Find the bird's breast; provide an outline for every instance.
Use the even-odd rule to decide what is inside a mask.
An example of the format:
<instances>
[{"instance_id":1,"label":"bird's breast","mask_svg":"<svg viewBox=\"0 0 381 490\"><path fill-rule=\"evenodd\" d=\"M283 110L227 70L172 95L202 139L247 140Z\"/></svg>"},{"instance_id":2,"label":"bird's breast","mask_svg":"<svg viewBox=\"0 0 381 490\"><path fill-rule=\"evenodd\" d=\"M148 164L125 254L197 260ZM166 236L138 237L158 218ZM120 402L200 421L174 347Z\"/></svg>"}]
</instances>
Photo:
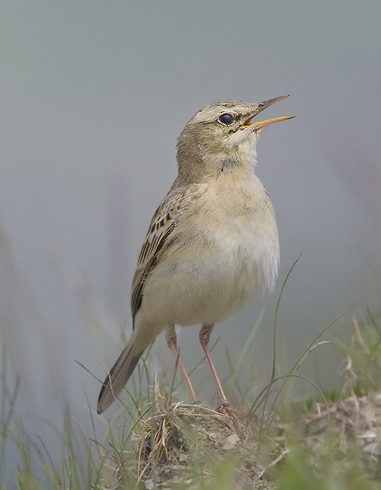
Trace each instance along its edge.
<instances>
[{"instance_id":1,"label":"bird's breast","mask_svg":"<svg viewBox=\"0 0 381 490\"><path fill-rule=\"evenodd\" d=\"M277 228L273 209L269 198L262 184L257 179L250 185L236 186L225 189L218 185L207 187L185 211L178 223L172 242L148 279L145 286L142 307L150 320L160 317L163 322L185 325L200 323L214 324L239 311L253 300L258 291L265 288L272 290L276 278L279 260L279 248Z\"/></svg>"}]
</instances>

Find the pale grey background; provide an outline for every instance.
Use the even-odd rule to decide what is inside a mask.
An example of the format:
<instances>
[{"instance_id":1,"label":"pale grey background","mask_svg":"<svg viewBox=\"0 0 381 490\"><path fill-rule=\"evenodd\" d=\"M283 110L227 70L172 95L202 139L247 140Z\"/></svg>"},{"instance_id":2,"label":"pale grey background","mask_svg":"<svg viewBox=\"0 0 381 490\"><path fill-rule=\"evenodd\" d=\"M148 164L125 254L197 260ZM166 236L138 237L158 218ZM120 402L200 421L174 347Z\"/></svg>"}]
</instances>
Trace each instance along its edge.
<instances>
[{"instance_id":1,"label":"pale grey background","mask_svg":"<svg viewBox=\"0 0 381 490\"><path fill-rule=\"evenodd\" d=\"M292 96L266 112L267 117L296 114L298 118L265 129L258 147L258 174L272 195L281 237L281 271L276 292L263 300L266 310L255 350L261 382L268 378L271 356L271 331L276 300L285 275L296 258L303 253L285 291L279 325L280 348L279 361L288 367L320 329L340 314L344 324L358 308L378 308L380 296L380 236L381 212L380 183L381 123L380 0L262 1L74 1L6 1L0 3L0 139L0 222L1 230L0 307L2 352L7 358L9 388L20 377L17 414L25 415L33 433L42 432L44 417L60 427L66 406L87 427L86 392L94 407L100 384L74 362L78 360L100 378L120 352L119 325L130 331L129 292L137 256L151 216L176 176L175 140L188 119L203 105L228 98L257 102L288 93ZM215 337L222 336L215 354L217 365L226 376L225 346L236 360L262 306L260 298L251 308L217 328ZM334 349L326 345L313 353L304 369L318 384L328 387L334 383L337 366L330 361ZM180 334L185 362L190 366L201 358L196 327ZM201 376L210 375L204 365Z\"/></svg>"}]
</instances>

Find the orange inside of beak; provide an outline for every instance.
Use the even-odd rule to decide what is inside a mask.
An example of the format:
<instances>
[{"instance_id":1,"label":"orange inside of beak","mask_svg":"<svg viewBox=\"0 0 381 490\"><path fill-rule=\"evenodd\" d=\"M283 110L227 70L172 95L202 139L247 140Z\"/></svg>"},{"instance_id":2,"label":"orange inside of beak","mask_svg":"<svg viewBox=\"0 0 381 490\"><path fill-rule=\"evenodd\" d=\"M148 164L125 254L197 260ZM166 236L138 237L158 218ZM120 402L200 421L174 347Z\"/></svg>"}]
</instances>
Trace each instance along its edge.
<instances>
[{"instance_id":1,"label":"orange inside of beak","mask_svg":"<svg viewBox=\"0 0 381 490\"><path fill-rule=\"evenodd\" d=\"M249 127L256 131L260 130L269 125L279 122L294 118L296 116L285 116L267 119L268 120L259 121L252 123L251 124L251 119L256 116L251 116L250 118L246 120L242 127L244 128Z\"/></svg>"}]
</instances>

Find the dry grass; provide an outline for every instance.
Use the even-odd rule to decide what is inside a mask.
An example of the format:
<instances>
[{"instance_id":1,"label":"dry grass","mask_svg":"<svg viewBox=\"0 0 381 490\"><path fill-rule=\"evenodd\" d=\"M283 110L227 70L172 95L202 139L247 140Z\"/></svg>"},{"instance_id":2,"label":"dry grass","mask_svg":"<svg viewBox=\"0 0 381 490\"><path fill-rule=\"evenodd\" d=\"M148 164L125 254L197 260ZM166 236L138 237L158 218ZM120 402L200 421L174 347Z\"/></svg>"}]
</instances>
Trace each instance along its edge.
<instances>
[{"instance_id":1,"label":"dry grass","mask_svg":"<svg viewBox=\"0 0 381 490\"><path fill-rule=\"evenodd\" d=\"M381 335L373 318L359 327L358 322L354 324L352 340L348 343L338 341L337 346L344 356L344 366L341 371L344 381L341 394L317 400L311 398L303 402L279 400L277 405L271 404L265 413L258 409L255 414L248 407L238 411L245 437L238 437L230 416L202 406L172 401L156 384L153 408L134 425L131 445L132 451L123 463L110 459L107 481L102 484L104 489L144 488L149 489L224 489L228 490L263 489L347 489L351 490L381 488L381 393L373 387L381 386ZM126 487L125 470L136 479ZM373 388L366 393L361 387ZM290 381L295 380L291 372Z\"/></svg>"},{"instance_id":2,"label":"dry grass","mask_svg":"<svg viewBox=\"0 0 381 490\"><path fill-rule=\"evenodd\" d=\"M235 430L233 421L230 416L200 405L188 404L180 402L174 403L156 386L156 400L154 412L135 426L133 438L135 451L134 463L138 479L144 483L145 488L182 488L197 489L212 483L222 467L228 462L231 483L236 490L247 488L270 488L263 476L263 468L256 459L258 445L255 435L252 431L255 427L254 423L244 427L245 437L240 439ZM114 465L114 479L103 488L125 488L119 465Z\"/></svg>"},{"instance_id":3,"label":"dry grass","mask_svg":"<svg viewBox=\"0 0 381 490\"><path fill-rule=\"evenodd\" d=\"M202 406L172 402L156 387L156 407L154 412L136 426L133 438L134 454L130 456L127 470L126 462L109 465L108 477L102 488L107 490L130 488L163 489L205 489L220 488L221 479L230 482L225 488L238 490L253 489L276 489L279 475L288 466L290 455L302 451L299 463L311 469L310 480L324 481L327 476L327 463L333 480L339 475L345 475L355 464L359 469L359 478L381 479L381 392L361 397L352 396L327 405L318 403L315 411L302 417L297 407L293 410L294 419L274 421L271 430L263 440L259 440L260 422L255 416L250 418L240 413L244 426L245 438L241 440L236 433L232 421L228 416ZM136 473L135 487L127 487L124 471ZM345 486L336 488L351 488Z\"/></svg>"},{"instance_id":4,"label":"dry grass","mask_svg":"<svg viewBox=\"0 0 381 490\"><path fill-rule=\"evenodd\" d=\"M281 490L375 490L381 488L381 332L378 318L366 316L360 320L353 320L351 340L335 340L343 362L342 372L343 382L341 393L326 394L318 387L317 397L295 402L291 397L287 385L304 378L298 373L308 352L321 344L316 338L286 376L273 372L269 386L264 388L253 403L251 391L242 402L243 408L237 410L245 437L238 437L231 416L200 405L188 404L176 399L171 389L167 395L159 388L164 384L156 382L153 396L145 398L138 394L129 398L118 419L110 422L101 417L109 429L103 443L99 439L94 425L94 433L91 439L82 431L89 460L79 458L72 437L79 434L77 425L69 416L63 440L64 453L61 461L57 463L50 458L49 447L32 441L12 415L15 397L5 384L2 391L5 397L9 393L9 410L1 435L4 440L12 439L22 456L22 465L14 469L14 487L9 477L0 485L1 490L13 488L33 490L92 490L174 489L179 490L244 490L248 489ZM31 461L36 461L42 470L36 476Z\"/></svg>"}]
</instances>

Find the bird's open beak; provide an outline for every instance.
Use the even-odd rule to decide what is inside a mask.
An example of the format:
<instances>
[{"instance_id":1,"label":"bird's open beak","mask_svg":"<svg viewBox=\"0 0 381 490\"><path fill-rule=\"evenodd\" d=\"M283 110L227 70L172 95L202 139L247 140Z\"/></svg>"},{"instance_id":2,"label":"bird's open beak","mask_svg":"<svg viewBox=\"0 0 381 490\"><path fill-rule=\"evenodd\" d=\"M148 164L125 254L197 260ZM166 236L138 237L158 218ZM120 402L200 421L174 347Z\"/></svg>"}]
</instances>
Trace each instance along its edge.
<instances>
[{"instance_id":1,"label":"bird's open beak","mask_svg":"<svg viewBox=\"0 0 381 490\"><path fill-rule=\"evenodd\" d=\"M265 109L279 101L289 97L289 95L285 95L268 100L259 104L255 112L245 121L241 127L244 129L250 127L254 131L258 131L271 124L287 120L296 117L294 116L286 116L273 118L252 123L251 121L254 117Z\"/></svg>"}]
</instances>

